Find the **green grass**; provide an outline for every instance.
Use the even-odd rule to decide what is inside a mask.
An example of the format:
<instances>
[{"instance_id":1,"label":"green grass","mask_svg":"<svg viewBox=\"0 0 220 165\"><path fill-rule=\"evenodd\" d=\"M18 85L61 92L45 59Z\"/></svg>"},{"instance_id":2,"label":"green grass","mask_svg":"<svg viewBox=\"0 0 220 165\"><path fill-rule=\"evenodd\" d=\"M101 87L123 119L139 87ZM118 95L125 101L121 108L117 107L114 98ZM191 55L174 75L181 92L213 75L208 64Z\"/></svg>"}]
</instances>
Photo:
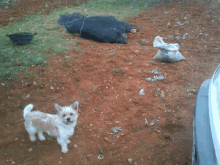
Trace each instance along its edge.
<instances>
[{"instance_id":1,"label":"green grass","mask_svg":"<svg viewBox=\"0 0 220 165\"><path fill-rule=\"evenodd\" d=\"M18 73L23 73L23 77L28 78L28 73L24 73L25 68L27 67L41 65L47 65L47 58L49 58L58 55L65 55L67 48L64 46L67 45L74 44L75 40L69 40L65 39L72 35L67 33L65 29L57 24L57 20L58 20L61 14L72 14L73 12L80 13L86 16L93 16L98 15L107 16L111 15L116 17L119 21L126 21L126 19L132 15L136 15L142 10L146 9L146 3L153 1L151 0L136 0L136 2L133 0L95 0L91 1L88 1L86 10L81 10L85 7L84 4L80 6L69 6L57 9L47 15L43 15L39 13L38 15L32 15L25 17L24 21L20 22L15 22L7 26L0 26L0 78L16 78ZM21 46L15 46L11 41L5 34L11 34L17 32L30 32L32 33L37 32L38 34L33 39L30 44ZM45 51L49 51L50 53L45 54ZM74 45L71 49L77 48ZM17 62L21 63L18 66ZM67 58L67 63L69 62Z\"/></svg>"}]
</instances>

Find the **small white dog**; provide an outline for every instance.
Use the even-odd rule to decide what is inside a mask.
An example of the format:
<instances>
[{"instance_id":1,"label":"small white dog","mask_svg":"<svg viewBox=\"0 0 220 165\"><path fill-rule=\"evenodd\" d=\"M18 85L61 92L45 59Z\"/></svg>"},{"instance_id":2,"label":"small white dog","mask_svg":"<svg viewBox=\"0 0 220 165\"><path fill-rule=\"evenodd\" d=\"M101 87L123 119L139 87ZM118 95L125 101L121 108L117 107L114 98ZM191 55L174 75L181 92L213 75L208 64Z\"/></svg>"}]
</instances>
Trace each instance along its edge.
<instances>
[{"instance_id":1,"label":"small white dog","mask_svg":"<svg viewBox=\"0 0 220 165\"><path fill-rule=\"evenodd\" d=\"M38 111L34 111L32 112L33 107L33 103L28 105L24 108L23 115L25 120L24 124L26 129L29 134L31 142L36 140L35 134L38 133L38 136L41 141L45 140L45 138L43 134L43 132L45 132L49 135L57 137L57 141L61 146L63 154L68 152L67 144L71 142L67 139L74 134L74 129L77 123L79 102L77 101L72 104L73 105L62 107L57 104L55 104L55 109L57 112L56 116L52 114L48 114Z\"/></svg>"}]
</instances>

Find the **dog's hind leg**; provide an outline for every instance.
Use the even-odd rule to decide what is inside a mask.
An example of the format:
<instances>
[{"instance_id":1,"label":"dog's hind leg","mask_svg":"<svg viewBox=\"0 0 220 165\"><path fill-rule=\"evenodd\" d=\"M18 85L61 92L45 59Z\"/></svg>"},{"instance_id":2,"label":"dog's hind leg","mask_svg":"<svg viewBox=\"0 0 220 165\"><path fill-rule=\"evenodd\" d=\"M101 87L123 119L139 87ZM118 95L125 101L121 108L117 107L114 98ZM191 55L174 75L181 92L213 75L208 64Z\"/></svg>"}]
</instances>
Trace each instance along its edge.
<instances>
[{"instance_id":1,"label":"dog's hind leg","mask_svg":"<svg viewBox=\"0 0 220 165\"><path fill-rule=\"evenodd\" d=\"M35 138L36 131L32 129L28 129L27 131L28 131L30 138L30 139L32 142L36 141L36 136Z\"/></svg>"},{"instance_id":2,"label":"dog's hind leg","mask_svg":"<svg viewBox=\"0 0 220 165\"><path fill-rule=\"evenodd\" d=\"M30 121L25 121L25 127L26 129L29 134L30 139L32 142L36 141L36 137L35 136L36 132L36 128L35 128L31 125Z\"/></svg>"},{"instance_id":3,"label":"dog's hind leg","mask_svg":"<svg viewBox=\"0 0 220 165\"><path fill-rule=\"evenodd\" d=\"M44 141L45 139L45 138L42 131L38 131L37 134L38 132L38 136L39 140Z\"/></svg>"}]
</instances>

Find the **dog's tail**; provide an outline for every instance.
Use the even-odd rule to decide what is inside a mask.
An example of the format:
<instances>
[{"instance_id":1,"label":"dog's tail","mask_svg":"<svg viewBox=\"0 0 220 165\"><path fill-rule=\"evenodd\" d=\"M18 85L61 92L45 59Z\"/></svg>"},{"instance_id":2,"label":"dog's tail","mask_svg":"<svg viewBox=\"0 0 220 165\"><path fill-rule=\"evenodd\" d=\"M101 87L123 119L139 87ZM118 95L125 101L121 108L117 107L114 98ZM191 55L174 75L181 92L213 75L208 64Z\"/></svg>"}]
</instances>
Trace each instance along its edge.
<instances>
[{"instance_id":1,"label":"dog's tail","mask_svg":"<svg viewBox=\"0 0 220 165\"><path fill-rule=\"evenodd\" d=\"M27 113L30 113L33 108L33 104L30 104L28 105L24 108L23 114L25 120L25 118Z\"/></svg>"}]
</instances>

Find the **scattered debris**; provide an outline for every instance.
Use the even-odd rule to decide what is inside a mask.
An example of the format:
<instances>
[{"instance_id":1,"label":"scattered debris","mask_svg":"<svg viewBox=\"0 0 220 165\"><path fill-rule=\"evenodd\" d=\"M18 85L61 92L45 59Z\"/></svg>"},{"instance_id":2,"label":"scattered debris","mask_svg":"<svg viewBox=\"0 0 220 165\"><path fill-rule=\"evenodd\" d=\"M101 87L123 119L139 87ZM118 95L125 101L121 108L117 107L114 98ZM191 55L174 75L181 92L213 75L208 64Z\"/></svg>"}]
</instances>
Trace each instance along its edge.
<instances>
[{"instance_id":1,"label":"scattered debris","mask_svg":"<svg viewBox=\"0 0 220 165\"><path fill-rule=\"evenodd\" d=\"M176 23L180 26L183 26L185 24L183 23L178 22Z\"/></svg>"},{"instance_id":2,"label":"scattered debris","mask_svg":"<svg viewBox=\"0 0 220 165\"><path fill-rule=\"evenodd\" d=\"M148 122L146 118L145 119L145 125L148 125Z\"/></svg>"},{"instance_id":3,"label":"scattered debris","mask_svg":"<svg viewBox=\"0 0 220 165\"><path fill-rule=\"evenodd\" d=\"M160 92L160 96L161 98L165 97L165 92L163 91Z\"/></svg>"},{"instance_id":4,"label":"scattered debris","mask_svg":"<svg viewBox=\"0 0 220 165\"><path fill-rule=\"evenodd\" d=\"M138 50L133 51L136 53L138 53Z\"/></svg>"},{"instance_id":5,"label":"scattered debris","mask_svg":"<svg viewBox=\"0 0 220 165\"><path fill-rule=\"evenodd\" d=\"M160 121L159 119L154 119L150 124L150 126L152 126L156 123Z\"/></svg>"},{"instance_id":6,"label":"scattered debris","mask_svg":"<svg viewBox=\"0 0 220 165\"><path fill-rule=\"evenodd\" d=\"M128 158L128 163L131 164L132 164L132 159L130 158Z\"/></svg>"},{"instance_id":7,"label":"scattered debris","mask_svg":"<svg viewBox=\"0 0 220 165\"><path fill-rule=\"evenodd\" d=\"M168 35L168 38L171 39L173 38L173 35Z\"/></svg>"},{"instance_id":8,"label":"scattered debris","mask_svg":"<svg viewBox=\"0 0 220 165\"><path fill-rule=\"evenodd\" d=\"M146 50L150 48L148 47L146 48L144 49Z\"/></svg>"},{"instance_id":9,"label":"scattered debris","mask_svg":"<svg viewBox=\"0 0 220 165\"><path fill-rule=\"evenodd\" d=\"M170 26L170 22L168 22L167 25Z\"/></svg>"},{"instance_id":10,"label":"scattered debris","mask_svg":"<svg viewBox=\"0 0 220 165\"><path fill-rule=\"evenodd\" d=\"M165 14L168 14L169 12L164 11Z\"/></svg>"},{"instance_id":11,"label":"scattered debris","mask_svg":"<svg viewBox=\"0 0 220 165\"><path fill-rule=\"evenodd\" d=\"M120 127L116 126L117 127L112 127L111 130L113 133L117 133L118 131L122 131L124 130Z\"/></svg>"},{"instance_id":12,"label":"scattered debris","mask_svg":"<svg viewBox=\"0 0 220 165\"><path fill-rule=\"evenodd\" d=\"M182 37L182 39L186 39L186 35L188 35L188 33L185 33Z\"/></svg>"},{"instance_id":13,"label":"scattered debris","mask_svg":"<svg viewBox=\"0 0 220 165\"><path fill-rule=\"evenodd\" d=\"M149 78L151 77L145 79L148 81L157 81L164 80L166 77L163 75L159 76L154 76L154 78Z\"/></svg>"},{"instance_id":14,"label":"scattered debris","mask_svg":"<svg viewBox=\"0 0 220 165\"><path fill-rule=\"evenodd\" d=\"M181 39L181 36L179 34L176 38L177 40Z\"/></svg>"},{"instance_id":15,"label":"scattered debris","mask_svg":"<svg viewBox=\"0 0 220 165\"><path fill-rule=\"evenodd\" d=\"M98 159L103 159L105 157L101 154L99 154L98 157Z\"/></svg>"},{"instance_id":16,"label":"scattered debris","mask_svg":"<svg viewBox=\"0 0 220 165\"><path fill-rule=\"evenodd\" d=\"M158 68L154 69L151 71L149 71L149 73L158 74L159 72L158 73L157 69Z\"/></svg>"},{"instance_id":17,"label":"scattered debris","mask_svg":"<svg viewBox=\"0 0 220 165\"><path fill-rule=\"evenodd\" d=\"M194 89L190 89L186 91L188 92L186 93L191 92L196 93L196 90Z\"/></svg>"},{"instance_id":18,"label":"scattered debris","mask_svg":"<svg viewBox=\"0 0 220 165\"><path fill-rule=\"evenodd\" d=\"M143 73L139 70L137 70L138 73Z\"/></svg>"},{"instance_id":19,"label":"scattered debris","mask_svg":"<svg viewBox=\"0 0 220 165\"><path fill-rule=\"evenodd\" d=\"M156 96L160 95L160 88L157 87L157 93L154 95Z\"/></svg>"},{"instance_id":20,"label":"scattered debris","mask_svg":"<svg viewBox=\"0 0 220 165\"><path fill-rule=\"evenodd\" d=\"M146 44L148 44L150 42L145 40L146 39L142 39L140 40Z\"/></svg>"},{"instance_id":21,"label":"scattered debris","mask_svg":"<svg viewBox=\"0 0 220 165\"><path fill-rule=\"evenodd\" d=\"M150 61L149 63L153 64L154 65L157 63L155 62Z\"/></svg>"},{"instance_id":22,"label":"scattered debris","mask_svg":"<svg viewBox=\"0 0 220 165\"><path fill-rule=\"evenodd\" d=\"M141 95L145 95L144 91L146 90L142 89L141 89L139 93L140 97Z\"/></svg>"}]
</instances>

